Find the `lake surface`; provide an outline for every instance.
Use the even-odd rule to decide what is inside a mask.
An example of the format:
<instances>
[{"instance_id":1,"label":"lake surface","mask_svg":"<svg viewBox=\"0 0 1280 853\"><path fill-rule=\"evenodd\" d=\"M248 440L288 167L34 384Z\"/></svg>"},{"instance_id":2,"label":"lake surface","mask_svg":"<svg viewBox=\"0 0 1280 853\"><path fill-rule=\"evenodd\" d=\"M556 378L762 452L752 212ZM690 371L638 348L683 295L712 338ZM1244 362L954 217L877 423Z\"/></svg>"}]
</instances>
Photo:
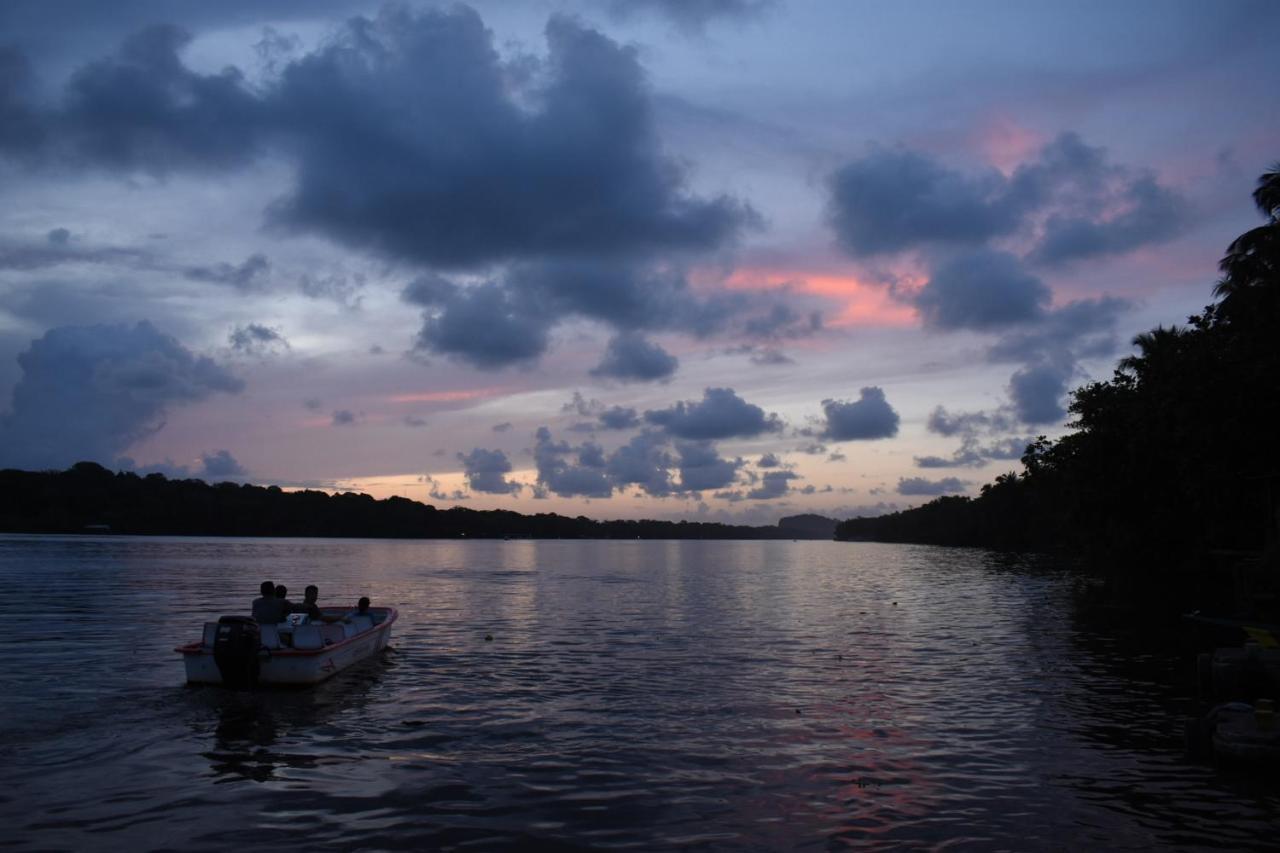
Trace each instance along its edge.
<instances>
[{"instance_id":1,"label":"lake surface","mask_svg":"<svg viewBox=\"0 0 1280 853\"><path fill-rule=\"evenodd\" d=\"M494 541L283 540L0 536L0 847L23 849L530 849L1014 849L1253 849L1278 843L1280 787L1183 761L1180 717L1189 707L1179 683L1185 662L1167 642L1126 626L1088 627L1075 613L1070 575L975 550L832 542ZM244 613L264 578L288 584L296 601L308 582L321 586L321 604L346 604L362 594L401 609L388 654L312 690L238 693L186 685L175 645L199 638L201 624L224 613Z\"/></svg>"}]
</instances>

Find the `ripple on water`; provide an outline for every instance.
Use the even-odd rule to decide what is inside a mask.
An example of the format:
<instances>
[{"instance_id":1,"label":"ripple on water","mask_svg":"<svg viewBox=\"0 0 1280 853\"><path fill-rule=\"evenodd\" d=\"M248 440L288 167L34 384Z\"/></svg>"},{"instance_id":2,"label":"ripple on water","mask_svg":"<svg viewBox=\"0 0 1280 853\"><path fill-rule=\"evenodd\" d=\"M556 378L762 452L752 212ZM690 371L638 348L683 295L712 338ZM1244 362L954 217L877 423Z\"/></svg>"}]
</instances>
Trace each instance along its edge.
<instances>
[{"instance_id":1,"label":"ripple on water","mask_svg":"<svg viewBox=\"0 0 1280 853\"><path fill-rule=\"evenodd\" d=\"M969 550L816 542L430 542L0 537L0 582L14 589L38 577L44 603L41 614L3 600L0 817L8 829L4 844L18 848L223 848L295 849L299 838L328 847L474 849L788 849L802 847L1037 849L1145 848L1251 849L1277 837L1277 788L1181 762L1176 723L1184 698L1167 686L1178 661L1159 643L1095 630L1073 617L1068 579L1059 572ZM325 602L348 602L365 593L401 609L392 651L315 689L244 694L184 686L174 645L197 636L201 622L246 608L264 574L297 588L318 582Z\"/></svg>"}]
</instances>

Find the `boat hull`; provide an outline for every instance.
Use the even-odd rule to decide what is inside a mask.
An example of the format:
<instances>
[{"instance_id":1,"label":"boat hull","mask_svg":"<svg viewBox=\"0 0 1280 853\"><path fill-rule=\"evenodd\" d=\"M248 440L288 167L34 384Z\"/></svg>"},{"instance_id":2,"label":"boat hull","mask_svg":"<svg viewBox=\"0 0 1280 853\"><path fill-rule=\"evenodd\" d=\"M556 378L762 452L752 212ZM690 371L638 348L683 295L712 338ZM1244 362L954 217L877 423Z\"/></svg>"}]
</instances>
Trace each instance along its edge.
<instances>
[{"instance_id":1,"label":"boat hull","mask_svg":"<svg viewBox=\"0 0 1280 853\"><path fill-rule=\"evenodd\" d=\"M312 685L317 684L362 661L373 657L382 652L389 643L392 625L397 615L394 608L386 608L387 614L384 620L370 629L337 643L313 650L305 650L288 648L262 649L259 653L259 672L258 683L264 685ZM175 649L183 655L187 683L221 685L223 681L212 650L198 642Z\"/></svg>"}]
</instances>

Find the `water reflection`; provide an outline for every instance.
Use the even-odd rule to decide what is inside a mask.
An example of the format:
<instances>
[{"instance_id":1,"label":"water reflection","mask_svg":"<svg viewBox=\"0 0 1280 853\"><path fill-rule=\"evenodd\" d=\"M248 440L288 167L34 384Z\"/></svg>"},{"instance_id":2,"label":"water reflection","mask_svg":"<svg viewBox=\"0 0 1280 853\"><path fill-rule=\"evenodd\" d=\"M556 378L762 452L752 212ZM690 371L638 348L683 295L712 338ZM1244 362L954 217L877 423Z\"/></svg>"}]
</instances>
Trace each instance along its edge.
<instances>
[{"instance_id":1,"label":"water reflection","mask_svg":"<svg viewBox=\"0 0 1280 853\"><path fill-rule=\"evenodd\" d=\"M1167 677L1178 657L1148 633L1092 623L1072 607L1072 579L1054 566L969 550L839 543L83 540L0 537L0 583L15 585L39 572L52 616L0 601L0 648L9 662L1 705L0 814L15 848L147 847L180 836L186 849L226 849L250 830L258 848L295 849L300 836L321 847L631 848L962 847L1029 849L1136 847L1247 848L1276 828L1276 795L1179 762L1175 728L1181 696ZM247 608L267 565L271 579L299 588L315 581L329 602L365 594L401 609L391 653L311 690L242 694L181 687L182 664L170 650L211 617Z\"/></svg>"},{"instance_id":2,"label":"water reflection","mask_svg":"<svg viewBox=\"0 0 1280 853\"><path fill-rule=\"evenodd\" d=\"M195 707L205 713L194 715L189 724L193 735L200 737L208 732L210 718L215 722L212 728L213 749L200 754L208 760L212 775L220 781L239 779L262 783L282 778L282 769L309 770L325 764L353 760L345 744L335 753L314 748L327 742L325 731L341 716L366 714L369 704L375 701L385 672L394 667L394 648L389 648L380 657L358 664L314 688L262 688L252 691L232 691L213 686L189 687Z\"/></svg>"}]
</instances>

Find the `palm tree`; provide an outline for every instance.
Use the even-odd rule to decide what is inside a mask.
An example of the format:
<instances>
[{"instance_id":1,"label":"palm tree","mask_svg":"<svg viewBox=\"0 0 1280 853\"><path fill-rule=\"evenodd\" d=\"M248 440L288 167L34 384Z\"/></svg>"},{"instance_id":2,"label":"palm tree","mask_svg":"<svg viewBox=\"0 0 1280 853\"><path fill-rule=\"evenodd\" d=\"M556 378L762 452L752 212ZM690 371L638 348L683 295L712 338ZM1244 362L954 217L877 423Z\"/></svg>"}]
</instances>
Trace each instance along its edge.
<instances>
[{"instance_id":1,"label":"palm tree","mask_svg":"<svg viewBox=\"0 0 1280 853\"><path fill-rule=\"evenodd\" d=\"M1280 162L1259 178L1253 197L1257 206L1267 220L1265 224L1246 232L1231 243L1219 267L1224 276L1214 288L1214 295L1220 298L1224 316L1237 312L1242 294L1275 287L1280 280Z\"/></svg>"},{"instance_id":2,"label":"palm tree","mask_svg":"<svg viewBox=\"0 0 1280 853\"><path fill-rule=\"evenodd\" d=\"M1138 335L1131 342L1139 349L1139 353L1121 359L1118 368L1132 372L1139 380L1160 372L1164 366L1174 363L1181 348L1186 330L1177 326L1165 327L1159 324L1156 328Z\"/></svg>"}]
</instances>

